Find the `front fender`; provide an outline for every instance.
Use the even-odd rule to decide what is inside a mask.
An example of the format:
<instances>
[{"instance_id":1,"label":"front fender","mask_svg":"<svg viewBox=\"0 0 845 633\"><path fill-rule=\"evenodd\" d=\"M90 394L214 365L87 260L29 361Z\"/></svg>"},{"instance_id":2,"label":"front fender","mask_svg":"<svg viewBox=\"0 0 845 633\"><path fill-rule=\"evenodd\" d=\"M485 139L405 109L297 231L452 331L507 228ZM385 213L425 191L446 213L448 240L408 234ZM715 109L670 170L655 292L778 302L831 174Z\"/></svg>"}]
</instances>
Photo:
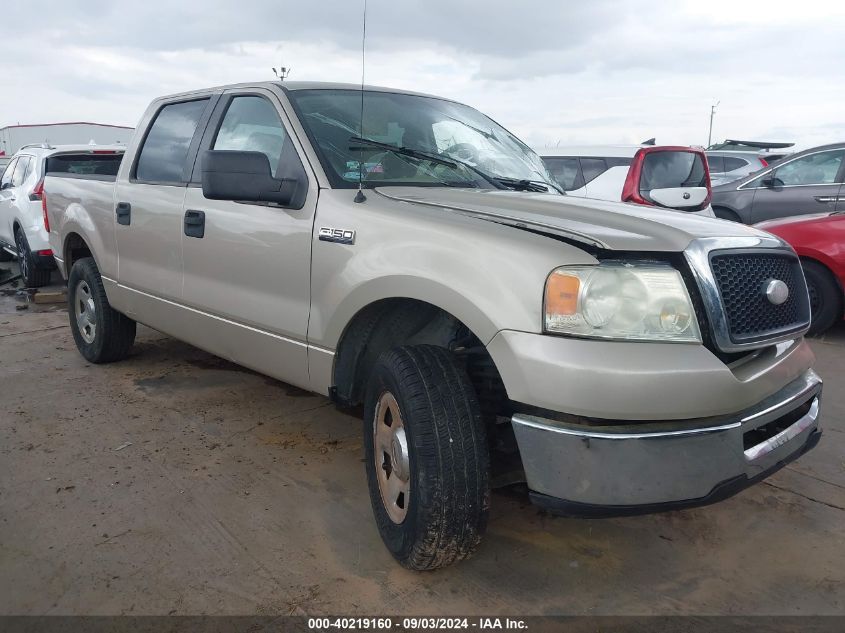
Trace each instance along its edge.
<instances>
[{"instance_id":1,"label":"front fender","mask_svg":"<svg viewBox=\"0 0 845 633\"><path fill-rule=\"evenodd\" d=\"M347 325L360 310L373 302L390 298L412 298L437 306L460 320L486 345L502 328L538 333L541 329L543 294L547 275L558 266L568 264L595 264L596 260L581 249L549 237L439 209L407 204L373 194L362 204L354 204L349 190L329 190L321 193L315 228L315 238L322 226L355 231L355 244L341 244L314 239L312 253L312 305L308 337L309 343L330 350L335 349Z\"/></svg>"}]
</instances>

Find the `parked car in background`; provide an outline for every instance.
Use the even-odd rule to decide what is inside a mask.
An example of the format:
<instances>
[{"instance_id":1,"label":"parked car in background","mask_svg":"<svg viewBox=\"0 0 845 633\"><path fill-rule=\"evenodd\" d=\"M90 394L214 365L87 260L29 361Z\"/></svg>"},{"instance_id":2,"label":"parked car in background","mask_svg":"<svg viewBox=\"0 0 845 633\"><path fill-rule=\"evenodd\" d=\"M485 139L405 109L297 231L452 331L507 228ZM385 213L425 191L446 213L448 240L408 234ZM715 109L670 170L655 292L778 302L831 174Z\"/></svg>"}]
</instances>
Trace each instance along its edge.
<instances>
[{"instance_id":1,"label":"parked car in background","mask_svg":"<svg viewBox=\"0 0 845 633\"><path fill-rule=\"evenodd\" d=\"M406 568L431 569L468 557L479 544L489 513L491 468L517 461L535 503L559 513L597 516L715 503L756 482L817 445L822 382L812 369L813 355L803 336L810 323L809 299L797 255L783 241L751 227L637 205L560 195L552 190L540 158L507 130L471 107L433 96L344 84L264 82L215 88L155 99L142 119L116 177L48 173L46 183L52 247L68 288L70 328L80 353L92 364L121 360L129 354L139 322L279 380L328 396L344 407L363 407L364 464L375 521L387 548ZM639 162L635 195L659 195L641 185L683 164L699 190L707 174L703 153L681 152L678 159L647 153Z\"/></svg>"},{"instance_id":2,"label":"parked car in background","mask_svg":"<svg viewBox=\"0 0 845 633\"><path fill-rule=\"evenodd\" d=\"M708 151L706 153L712 185L715 186L737 180L768 167L769 162L754 152L732 151Z\"/></svg>"},{"instance_id":3,"label":"parked car in background","mask_svg":"<svg viewBox=\"0 0 845 633\"><path fill-rule=\"evenodd\" d=\"M812 321L810 334L820 334L843 318L843 288L845 288L845 212L813 216L795 217L763 222L755 226L780 237L789 243L799 255L807 283L810 298Z\"/></svg>"},{"instance_id":4,"label":"parked car in background","mask_svg":"<svg viewBox=\"0 0 845 633\"><path fill-rule=\"evenodd\" d=\"M710 205L711 187L706 158L703 151L689 147L644 145L571 146L536 148L546 165L549 172L569 196L634 203L712 216Z\"/></svg>"},{"instance_id":5,"label":"parked car in background","mask_svg":"<svg viewBox=\"0 0 845 633\"><path fill-rule=\"evenodd\" d=\"M751 153L760 158L764 159L767 163L771 163L793 153L789 148L793 148L795 144L790 142L776 142L746 141L730 139L726 139L724 142L711 145L707 148L707 152L714 151L726 151L747 153Z\"/></svg>"},{"instance_id":6,"label":"parked car in background","mask_svg":"<svg viewBox=\"0 0 845 633\"><path fill-rule=\"evenodd\" d=\"M755 224L766 220L801 215L827 213L845 210L845 191L842 186L845 175L845 143L839 143L809 149L792 155L770 165L762 171L733 182L714 187L712 205L717 217L749 224Z\"/></svg>"},{"instance_id":7,"label":"parked car in background","mask_svg":"<svg viewBox=\"0 0 845 633\"><path fill-rule=\"evenodd\" d=\"M53 146L42 144L22 147L11 159L0 180L0 261L7 261L14 258L18 259L23 282L28 287L41 287L49 282L51 272L56 266L49 242L49 224L46 212L46 198L43 190L44 176L49 171L71 175L106 176L116 175L125 146L71 145Z\"/></svg>"}]
</instances>

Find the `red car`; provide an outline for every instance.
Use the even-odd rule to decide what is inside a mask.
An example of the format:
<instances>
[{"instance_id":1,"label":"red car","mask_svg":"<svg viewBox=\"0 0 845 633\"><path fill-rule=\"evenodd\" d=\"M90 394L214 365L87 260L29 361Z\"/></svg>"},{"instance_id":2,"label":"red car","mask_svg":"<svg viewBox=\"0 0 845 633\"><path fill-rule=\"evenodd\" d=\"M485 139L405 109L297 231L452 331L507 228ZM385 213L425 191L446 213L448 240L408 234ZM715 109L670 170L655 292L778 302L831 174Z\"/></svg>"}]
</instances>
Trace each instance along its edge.
<instances>
[{"instance_id":1,"label":"red car","mask_svg":"<svg viewBox=\"0 0 845 633\"><path fill-rule=\"evenodd\" d=\"M791 245L800 256L810 295L812 316L811 334L818 334L826 330L843 317L843 287L845 287L845 214L840 212L831 214L792 217L758 223L757 227L781 237Z\"/></svg>"}]
</instances>

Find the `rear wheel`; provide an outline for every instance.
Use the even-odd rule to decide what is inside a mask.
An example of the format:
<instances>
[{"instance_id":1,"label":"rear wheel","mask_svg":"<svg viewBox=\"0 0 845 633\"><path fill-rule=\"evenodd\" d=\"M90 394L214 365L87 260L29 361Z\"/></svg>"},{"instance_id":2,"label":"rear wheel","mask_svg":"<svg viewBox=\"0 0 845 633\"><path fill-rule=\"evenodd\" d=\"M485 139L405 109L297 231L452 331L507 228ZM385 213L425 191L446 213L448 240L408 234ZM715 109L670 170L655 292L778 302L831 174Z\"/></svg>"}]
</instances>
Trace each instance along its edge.
<instances>
[{"instance_id":1,"label":"rear wheel","mask_svg":"<svg viewBox=\"0 0 845 633\"><path fill-rule=\"evenodd\" d=\"M422 345L398 348L385 352L376 363L368 386L365 403L364 432L369 492L378 529L387 548L402 565L413 570L436 569L468 557L478 546L486 526L489 507L489 457L485 431L476 396L466 373L449 351L435 346Z\"/></svg>"},{"instance_id":2,"label":"rear wheel","mask_svg":"<svg viewBox=\"0 0 845 633\"><path fill-rule=\"evenodd\" d=\"M43 286L49 283L51 275L51 270L38 269L24 232L19 226L15 233L15 237L18 254L18 260L22 279L26 287L34 288Z\"/></svg>"},{"instance_id":3,"label":"rear wheel","mask_svg":"<svg viewBox=\"0 0 845 633\"><path fill-rule=\"evenodd\" d=\"M842 291L830 271L823 265L814 261L802 260L802 266L807 283L811 308L811 326L808 333L812 335L820 334L828 329L843 316L843 298Z\"/></svg>"},{"instance_id":4,"label":"rear wheel","mask_svg":"<svg viewBox=\"0 0 845 633\"><path fill-rule=\"evenodd\" d=\"M127 356L134 342L136 331L136 322L111 308L106 295L101 277L93 258L88 257L79 260L73 264L68 281L68 296L70 324L75 341L80 352L90 363L105 363L120 360Z\"/></svg>"}]
</instances>

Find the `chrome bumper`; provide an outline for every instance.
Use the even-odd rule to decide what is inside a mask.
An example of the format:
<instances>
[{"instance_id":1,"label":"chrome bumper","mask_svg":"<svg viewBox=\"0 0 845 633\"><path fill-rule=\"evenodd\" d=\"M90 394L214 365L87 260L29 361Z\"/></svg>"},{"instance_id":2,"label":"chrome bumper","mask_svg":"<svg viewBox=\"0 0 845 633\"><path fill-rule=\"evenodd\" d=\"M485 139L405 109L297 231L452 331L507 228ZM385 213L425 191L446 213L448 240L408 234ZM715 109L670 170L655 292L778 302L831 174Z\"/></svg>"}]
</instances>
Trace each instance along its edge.
<instances>
[{"instance_id":1,"label":"chrome bumper","mask_svg":"<svg viewBox=\"0 0 845 633\"><path fill-rule=\"evenodd\" d=\"M589 426L518 414L512 420L528 484L536 501L566 514L603 514L601 507L612 511L654 506L658 510L671 505L700 505L726 497L772 472L814 446L818 439L818 423L822 381L814 371L808 370L805 374L759 404L730 418L669 422L641 422L610 426Z\"/></svg>"}]
</instances>

